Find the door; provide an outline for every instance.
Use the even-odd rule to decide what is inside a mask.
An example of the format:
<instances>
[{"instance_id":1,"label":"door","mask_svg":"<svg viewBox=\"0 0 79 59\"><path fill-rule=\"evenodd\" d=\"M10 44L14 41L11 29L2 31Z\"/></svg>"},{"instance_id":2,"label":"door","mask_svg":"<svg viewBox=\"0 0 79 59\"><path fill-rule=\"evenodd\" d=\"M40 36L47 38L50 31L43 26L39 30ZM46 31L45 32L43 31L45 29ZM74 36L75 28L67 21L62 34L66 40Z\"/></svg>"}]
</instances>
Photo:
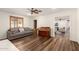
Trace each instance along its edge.
<instances>
[{"instance_id":1,"label":"door","mask_svg":"<svg viewBox=\"0 0 79 59\"><path fill-rule=\"evenodd\" d=\"M37 20L34 20L34 29L37 29Z\"/></svg>"}]
</instances>

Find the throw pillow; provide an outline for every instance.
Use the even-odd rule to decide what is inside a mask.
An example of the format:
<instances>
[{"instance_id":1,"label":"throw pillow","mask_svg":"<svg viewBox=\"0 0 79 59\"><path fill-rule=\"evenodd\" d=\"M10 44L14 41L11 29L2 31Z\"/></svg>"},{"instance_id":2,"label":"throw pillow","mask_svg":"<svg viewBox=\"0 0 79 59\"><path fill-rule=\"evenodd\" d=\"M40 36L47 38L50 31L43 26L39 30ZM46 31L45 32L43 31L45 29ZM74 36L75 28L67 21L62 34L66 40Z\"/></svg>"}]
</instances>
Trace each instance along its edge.
<instances>
[{"instance_id":1,"label":"throw pillow","mask_svg":"<svg viewBox=\"0 0 79 59\"><path fill-rule=\"evenodd\" d=\"M19 31L22 32L24 31L24 28L19 28Z\"/></svg>"}]
</instances>

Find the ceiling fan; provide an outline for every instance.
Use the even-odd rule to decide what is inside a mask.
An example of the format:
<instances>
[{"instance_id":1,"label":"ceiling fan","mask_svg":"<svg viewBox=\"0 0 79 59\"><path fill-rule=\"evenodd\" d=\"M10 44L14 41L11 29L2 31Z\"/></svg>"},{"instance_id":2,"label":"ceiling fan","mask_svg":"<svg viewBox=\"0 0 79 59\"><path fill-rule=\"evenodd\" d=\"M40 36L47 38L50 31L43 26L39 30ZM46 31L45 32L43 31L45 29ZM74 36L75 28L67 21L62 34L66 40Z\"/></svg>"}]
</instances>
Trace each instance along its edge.
<instances>
[{"instance_id":1,"label":"ceiling fan","mask_svg":"<svg viewBox=\"0 0 79 59\"><path fill-rule=\"evenodd\" d=\"M28 10L32 13L30 14L38 14L43 11L37 8L32 8L30 9L26 9Z\"/></svg>"}]
</instances>

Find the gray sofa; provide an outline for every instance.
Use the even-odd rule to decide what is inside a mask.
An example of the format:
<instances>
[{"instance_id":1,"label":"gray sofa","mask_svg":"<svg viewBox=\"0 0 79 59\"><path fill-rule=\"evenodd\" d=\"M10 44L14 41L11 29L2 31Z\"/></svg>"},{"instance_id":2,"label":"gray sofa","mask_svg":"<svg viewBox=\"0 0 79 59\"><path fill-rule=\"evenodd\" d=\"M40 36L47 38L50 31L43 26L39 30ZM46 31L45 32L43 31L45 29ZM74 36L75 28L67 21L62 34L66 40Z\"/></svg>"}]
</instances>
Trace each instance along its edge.
<instances>
[{"instance_id":1,"label":"gray sofa","mask_svg":"<svg viewBox=\"0 0 79 59\"><path fill-rule=\"evenodd\" d=\"M7 33L7 38L10 40L23 37L25 36L32 35L33 34L33 30L30 28L27 27L23 29L25 30L21 32L20 33L19 28L13 28L8 30Z\"/></svg>"}]
</instances>

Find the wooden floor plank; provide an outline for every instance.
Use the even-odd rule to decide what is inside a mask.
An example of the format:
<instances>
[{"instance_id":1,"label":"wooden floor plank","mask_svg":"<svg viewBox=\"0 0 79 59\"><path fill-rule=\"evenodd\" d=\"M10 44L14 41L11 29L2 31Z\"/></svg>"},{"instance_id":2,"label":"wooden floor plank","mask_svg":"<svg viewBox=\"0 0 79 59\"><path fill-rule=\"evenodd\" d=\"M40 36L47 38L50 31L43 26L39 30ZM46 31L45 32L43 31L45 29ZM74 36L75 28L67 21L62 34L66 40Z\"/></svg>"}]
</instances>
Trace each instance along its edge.
<instances>
[{"instance_id":1,"label":"wooden floor plank","mask_svg":"<svg viewBox=\"0 0 79 59\"><path fill-rule=\"evenodd\" d=\"M55 43L57 39L53 38L55 39L51 39L53 40L42 50L47 51L51 51L51 46L52 48Z\"/></svg>"},{"instance_id":2,"label":"wooden floor plank","mask_svg":"<svg viewBox=\"0 0 79 59\"><path fill-rule=\"evenodd\" d=\"M54 37L56 38L49 37L51 38L46 37L42 37L36 36L37 37L33 36L30 36L26 37L13 40L10 41L21 51L79 51L79 44L76 42L70 40L64 37Z\"/></svg>"},{"instance_id":3,"label":"wooden floor plank","mask_svg":"<svg viewBox=\"0 0 79 59\"><path fill-rule=\"evenodd\" d=\"M34 51L43 51L46 46L53 40L51 39L48 40L41 44L36 48L35 47Z\"/></svg>"}]
</instances>

